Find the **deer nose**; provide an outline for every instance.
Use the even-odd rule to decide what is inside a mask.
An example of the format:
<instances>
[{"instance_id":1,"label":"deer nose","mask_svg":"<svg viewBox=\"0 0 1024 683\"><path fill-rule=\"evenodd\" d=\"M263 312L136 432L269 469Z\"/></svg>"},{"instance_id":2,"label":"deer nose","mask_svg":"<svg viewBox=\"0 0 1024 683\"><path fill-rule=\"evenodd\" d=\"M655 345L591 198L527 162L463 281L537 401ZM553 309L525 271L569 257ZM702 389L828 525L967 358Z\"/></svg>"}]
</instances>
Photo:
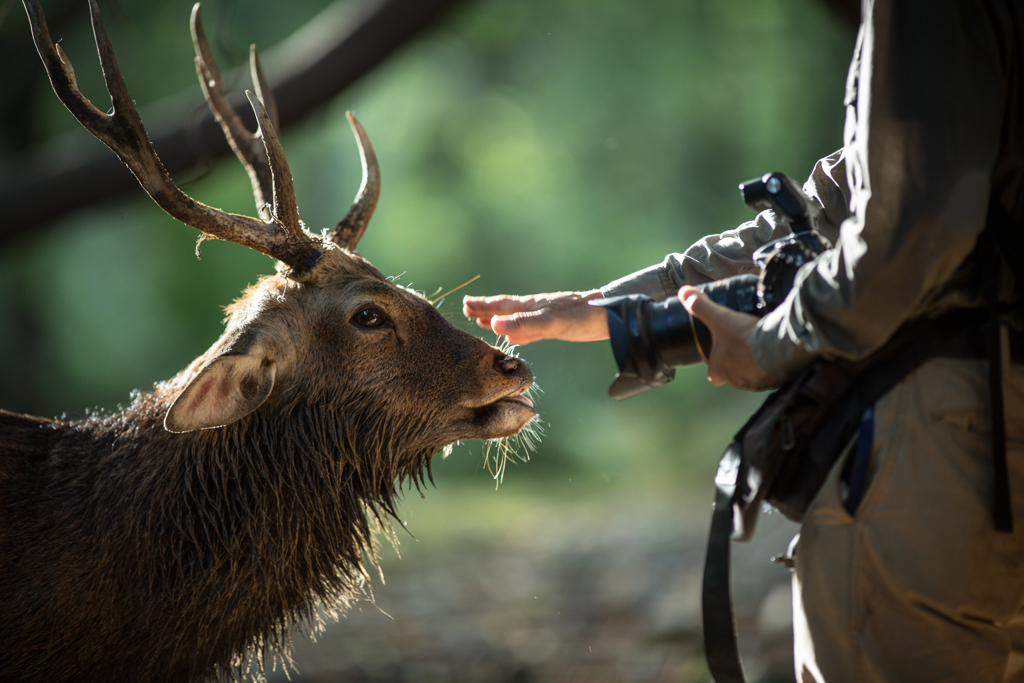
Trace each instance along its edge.
<instances>
[{"instance_id":1,"label":"deer nose","mask_svg":"<svg viewBox=\"0 0 1024 683\"><path fill-rule=\"evenodd\" d=\"M517 358L509 356L499 356L495 361L494 366L497 371L506 375L512 375L519 371L524 364L524 362Z\"/></svg>"}]
</instances>

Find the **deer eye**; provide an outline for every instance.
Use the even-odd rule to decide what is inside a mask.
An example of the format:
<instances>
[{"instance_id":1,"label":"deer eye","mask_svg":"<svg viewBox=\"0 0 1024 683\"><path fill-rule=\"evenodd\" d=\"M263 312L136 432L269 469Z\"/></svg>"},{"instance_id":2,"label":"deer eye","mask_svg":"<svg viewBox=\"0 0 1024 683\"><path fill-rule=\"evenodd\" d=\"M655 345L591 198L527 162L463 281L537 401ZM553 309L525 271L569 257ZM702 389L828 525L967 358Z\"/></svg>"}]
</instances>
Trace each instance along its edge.
<instances>
[{"instance_id":1,"label":"deer eye","mask_svg":"<svg viewBox=\"0 0 1024 683\"><path fill-rule=\"evenodd\" d=\"M369 307L357 312L351 320L357 325L370 328L380 326L387 321L385 314L377 308Z\"/></svg>"}]
</instances>

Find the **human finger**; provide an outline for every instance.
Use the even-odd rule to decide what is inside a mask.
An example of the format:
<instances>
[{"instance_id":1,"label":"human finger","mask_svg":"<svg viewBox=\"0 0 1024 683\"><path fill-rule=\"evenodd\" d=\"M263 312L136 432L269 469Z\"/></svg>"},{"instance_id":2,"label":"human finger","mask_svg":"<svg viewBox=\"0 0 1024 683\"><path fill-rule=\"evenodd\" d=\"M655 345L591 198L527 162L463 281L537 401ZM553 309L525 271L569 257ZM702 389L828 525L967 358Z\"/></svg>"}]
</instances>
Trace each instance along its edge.
<instances>
[{"instance_id":1,"label":"human finger","mask_svg":"<svg viewBox=\"0 0 1024 683\"><path fill-rule=\"evenodd\" d=\"M717 387L727 383L739 389L760 390L777 386L781 383L762 367L755 356L751 344L751 334L757 323L757 317L718 305L706 295L692 288L682 288L678 295L692 316L701 320L712 333L713 343L708 360L708 380Z\"/></svg>"},{"instance_id":2,"label":"human finger","mask_svg":"<svg viewBox=\"0 0 1024 683\"><path fill-rule=\"evenodd\" d=\"M691 286L684 286L678 293L678 297L691 316L700 320L705 324L711 333L713 342L709 358L705 359L708 366L708 381L716 387L720 387L727 383L728 379L723 370L724 365L720 358L727 339L719 339L719 325L721 317L715 308L719 307L704 293Z\"/></svg>"},{"instance_id":3,"label":"human finger","mask_svg":"<svg viewBox=\"0 0 1024 683\"><path fill-rule=\"evenodd\" d=\"M495 316L491 321L491 329L498 335L507 337L510 343L521 345L544 339L558 339L568 341L587 341L593 334L586 329L588 321L592 316L588 310L581 310L585 305L576 310L561 308L547 307L532 311L518 312L508 316ZM603 315L603 311L597 311Z\"/></svg>"},{"instance_id":4,"label":"human finger","mask_svg":"<svg viewBox=\"0 0 1024 683\"><path fill-rule=\"evenodd\" d=\"M519 312L509 316L495 316L491 322L491 329L497 334L507 337L510 342L516 344L524 344L543 339L554 339L579 342L604 340L608 338L607 314L603 308L590 306L586 299L578 298L570 305L549 305L534 311Z\"/></svg>"},{"instance_id":5,"label":"human finger","mask_svg":"<svg viewBox=\"0 0 1024 683\"><path fill-rule=\"evenodd\" d=\"M490 329L497 335L506 337L510 343L521 345L555 336L557 320L548 310L518 312L505 316L495 316L490 321Z\"/></svg>"},{"instance_id":6,"label":"human finger","mask_svg":"<svg viewBox=\"0 0 1024 683\"><path fill-rule=\"evenodd\" d=\"M551 295L522 296L506 295L498 295L487 297L480 297L464 296L463 301L463 312L469 319L489 319L497 315L511 315L515 313L534 310L538 307L538 298Z\"/></svg>"}]
</instances>

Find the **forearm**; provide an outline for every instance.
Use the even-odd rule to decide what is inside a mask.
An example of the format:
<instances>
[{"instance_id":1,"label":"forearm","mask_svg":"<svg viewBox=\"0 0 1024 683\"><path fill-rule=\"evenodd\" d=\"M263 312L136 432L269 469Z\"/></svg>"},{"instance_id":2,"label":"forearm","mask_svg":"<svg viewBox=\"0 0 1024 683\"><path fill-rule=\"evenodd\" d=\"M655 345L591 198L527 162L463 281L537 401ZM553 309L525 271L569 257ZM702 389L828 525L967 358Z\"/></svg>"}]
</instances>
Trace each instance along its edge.
<instances>
[{"instance_id":1,"label":"forearm","mask_svg":"<svg viewBox=\"0 0 1024 683\"><path fill-rule=\"evenodd\" d=\"M684 252L669 254L661 263L623 277L601 288L602 293L606 296L640 293L661 300L674 295L685 284L693 285L720 279L744 272L751 272L755 267L750 256L758 247L781 236L771 212L764 212L752 221L724 233L703 238Z\"/></svg>"},{"instance_id":2,"label":"forearm","mask_svg":"<svg viewBox=\"0 0 1024 683\"><path fill-rule=\"evenodd\" d=\"M695 285L743 273L758 272L751 256L758 248L789 234L788 222L778 220L772 211L765 211L752 220L732 230L703 238L684 252L669 254L662 263L628 275L601 288L602 293L606 296L641 293L659 300L675 295L684 284ZM817 229L832 243L838 238L840 224L849 215L845 166L841 150L818 161L803 188L805 193L822 207L821 219Z\"/></svg>"}]
</instances>

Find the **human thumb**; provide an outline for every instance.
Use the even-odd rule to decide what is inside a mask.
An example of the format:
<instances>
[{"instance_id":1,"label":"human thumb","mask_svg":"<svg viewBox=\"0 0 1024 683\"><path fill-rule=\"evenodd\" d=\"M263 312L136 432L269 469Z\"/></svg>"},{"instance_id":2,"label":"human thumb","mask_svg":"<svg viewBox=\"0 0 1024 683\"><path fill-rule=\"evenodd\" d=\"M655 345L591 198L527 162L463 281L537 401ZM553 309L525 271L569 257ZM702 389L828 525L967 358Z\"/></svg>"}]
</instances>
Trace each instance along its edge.
<instances>
[{"instance_id":1,"label":"human thumb","mask_svg":"<svg viewBox=\"0 0 1024 683\"><path fill-rule=\"evenodd\" d=\"M681 287L678 293L679 299L690 315L698 319L706 325L713 334L718 327L726 322L725 318L728 314L729 310L712 301L706 294L689 285Z\"/></svg>"}]
</instances>

